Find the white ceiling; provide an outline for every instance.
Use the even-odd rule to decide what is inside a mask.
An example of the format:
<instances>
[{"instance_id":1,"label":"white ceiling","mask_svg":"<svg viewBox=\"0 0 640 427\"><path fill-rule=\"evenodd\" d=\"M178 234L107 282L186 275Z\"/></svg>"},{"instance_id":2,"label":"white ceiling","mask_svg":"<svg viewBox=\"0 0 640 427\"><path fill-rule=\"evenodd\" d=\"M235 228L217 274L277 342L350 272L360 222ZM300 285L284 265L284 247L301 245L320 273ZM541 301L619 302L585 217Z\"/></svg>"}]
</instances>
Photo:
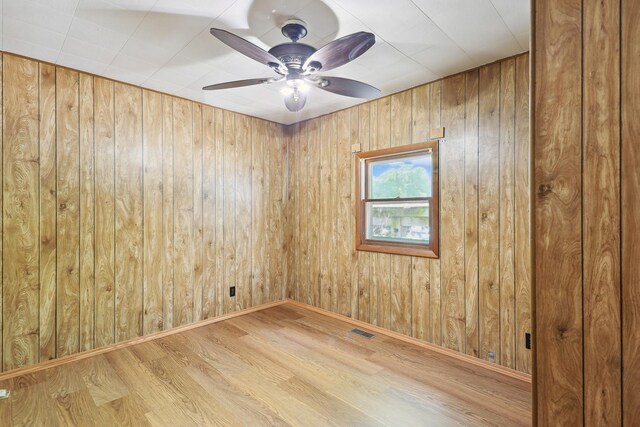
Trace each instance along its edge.
<instances>
[{"instance_id":1,"label":"white ceiling","mask_svg":"<svg viewBox=\"0 0 640 427\"><path fill-rule=\"evenodd\" d=\"M235 52L209 34L210 26L227 29L266 49L289 40L280 33L280 24L291 16L306 21L310 34L301 41L318 48L336 38L358 31L370 31L376 35L377 44L357 60L326 74L364 81L379 88L386 95L528 50L530 26L530 0L0 0L2 7L0 49L173 94L216 106L286 124L345 108L364 101L311 88L305 108L299 113L288 112L283 103L280 84L204 92L202 86L231 80L274 76L268 68Z\"/></svg>"}]
</instances>

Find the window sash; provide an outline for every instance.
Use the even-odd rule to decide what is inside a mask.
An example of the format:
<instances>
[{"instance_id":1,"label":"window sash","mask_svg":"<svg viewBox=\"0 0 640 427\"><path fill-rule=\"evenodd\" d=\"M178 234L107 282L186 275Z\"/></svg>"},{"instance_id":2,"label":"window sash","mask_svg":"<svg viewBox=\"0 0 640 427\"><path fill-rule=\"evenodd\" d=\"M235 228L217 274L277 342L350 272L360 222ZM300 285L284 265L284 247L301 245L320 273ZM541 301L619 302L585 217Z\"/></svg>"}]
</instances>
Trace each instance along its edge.
<instances>
[{"instance_id":1,"label":"window sash","mask_svg":"<svg viewBox=\"0 0 640 427\"><path fill-rule=\"evenodd\" d=\"M433 197L423 197L419 198L404 198L382 199L363 199L360 203L360 209L361 233L360 239L361 243L388 246L406 246L420 248L431 248L433 241L434 220L433 211L434 206L433 201ZM367 216L367 204L376 203L410 203L428 202L429 234L429 242L412 241L408 239L381 239L371 238L367 236L369 228L369 224Z\"/></svg>"}]
</instances>

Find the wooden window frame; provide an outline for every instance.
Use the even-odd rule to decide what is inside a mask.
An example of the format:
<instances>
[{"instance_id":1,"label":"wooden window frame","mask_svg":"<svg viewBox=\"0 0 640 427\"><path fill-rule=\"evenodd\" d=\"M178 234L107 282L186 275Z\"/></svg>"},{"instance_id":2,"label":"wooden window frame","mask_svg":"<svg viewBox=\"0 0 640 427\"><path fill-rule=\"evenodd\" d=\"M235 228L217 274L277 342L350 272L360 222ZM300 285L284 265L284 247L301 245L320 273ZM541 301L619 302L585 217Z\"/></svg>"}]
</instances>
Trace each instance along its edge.
<instances>
[{"instance_id":1,"label":"wooden window frame","mask_svg":"<svg viewBox=\"0 0 640 427\"><path fill-rule=\"evenodd\" d=\"M356 250L422 257L431 258L439 258L439 164L438 141L428 141L420 143L359 153L355 155L356 169L355 209L356 213ZM429 245L400 242L390 242L366 239L366 213L365 204L373 200L365 198L368 193L367 167L368 162L386 157L401 158L405 156L411 156L421 151L431 149L432 161L432 197L418 198L388 199L372 199L376 201L408 201L429 200L430 206L430 235L431 241Z\"/></svg>"}]
</instances>

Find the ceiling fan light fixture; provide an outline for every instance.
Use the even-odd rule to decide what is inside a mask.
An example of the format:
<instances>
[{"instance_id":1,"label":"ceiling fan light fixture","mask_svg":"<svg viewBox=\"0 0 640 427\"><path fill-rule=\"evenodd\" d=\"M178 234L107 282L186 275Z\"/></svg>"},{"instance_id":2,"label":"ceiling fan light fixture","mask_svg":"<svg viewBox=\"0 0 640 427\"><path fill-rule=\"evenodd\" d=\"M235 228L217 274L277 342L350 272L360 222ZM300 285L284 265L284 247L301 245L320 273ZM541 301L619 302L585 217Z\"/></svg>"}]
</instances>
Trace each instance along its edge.
<instances>
[{"instance_id":1,"label":"ceiling fan light fixture","mask_svg":"<svg viewBox=\"0 0 640 427\"><path fill-rule=\"evenodd\" d=\"M284 81L286 86L280 91L284 95L285 105L289 111L298 112L304 107L307 98L306 94L311 86L332 93L351 97L373 99L381 94L380 90L365 83L345 78L316 76L317 71L328 71L354 60L376 43L374 34L362 31L344 36L330 42L318 49L298 41L307 35L307 28L305 22L295 19L285 21L281 28L283 35L290 39L290 42L278 44L267 51L240 37L225 30L214 28L209 29L212 35L238 52L267 66L277 73L277 77L268 78L248 79L205 86L202 90L215 90L272 83Z\"/></svg>"}]
</instances>

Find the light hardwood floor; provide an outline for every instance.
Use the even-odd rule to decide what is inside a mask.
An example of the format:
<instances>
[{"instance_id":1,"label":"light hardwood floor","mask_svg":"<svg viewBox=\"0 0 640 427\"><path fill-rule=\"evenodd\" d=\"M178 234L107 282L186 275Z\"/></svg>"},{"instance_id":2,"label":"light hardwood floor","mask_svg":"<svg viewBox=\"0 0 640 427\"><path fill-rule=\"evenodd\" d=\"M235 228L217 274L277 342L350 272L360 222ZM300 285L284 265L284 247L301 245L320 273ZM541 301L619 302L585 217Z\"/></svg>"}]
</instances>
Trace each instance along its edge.
<instances>
[{"instance_id":1,"label":"light hardwood floor","mask_svg":"<svg viewBox=\"0 0 640 427\"><path fill-rule=\"evenodd\" d=\"M530 384L379 334L370 340L352 333L353 325L296 306L283 305L38 372L2 381L0 387L11 389L10 399L0 401L0 426L20 425L143 426L240 425L247 426L280 425L313 426L319 425L370 426L531 425Z\"/></svg>"}]
</instances>

